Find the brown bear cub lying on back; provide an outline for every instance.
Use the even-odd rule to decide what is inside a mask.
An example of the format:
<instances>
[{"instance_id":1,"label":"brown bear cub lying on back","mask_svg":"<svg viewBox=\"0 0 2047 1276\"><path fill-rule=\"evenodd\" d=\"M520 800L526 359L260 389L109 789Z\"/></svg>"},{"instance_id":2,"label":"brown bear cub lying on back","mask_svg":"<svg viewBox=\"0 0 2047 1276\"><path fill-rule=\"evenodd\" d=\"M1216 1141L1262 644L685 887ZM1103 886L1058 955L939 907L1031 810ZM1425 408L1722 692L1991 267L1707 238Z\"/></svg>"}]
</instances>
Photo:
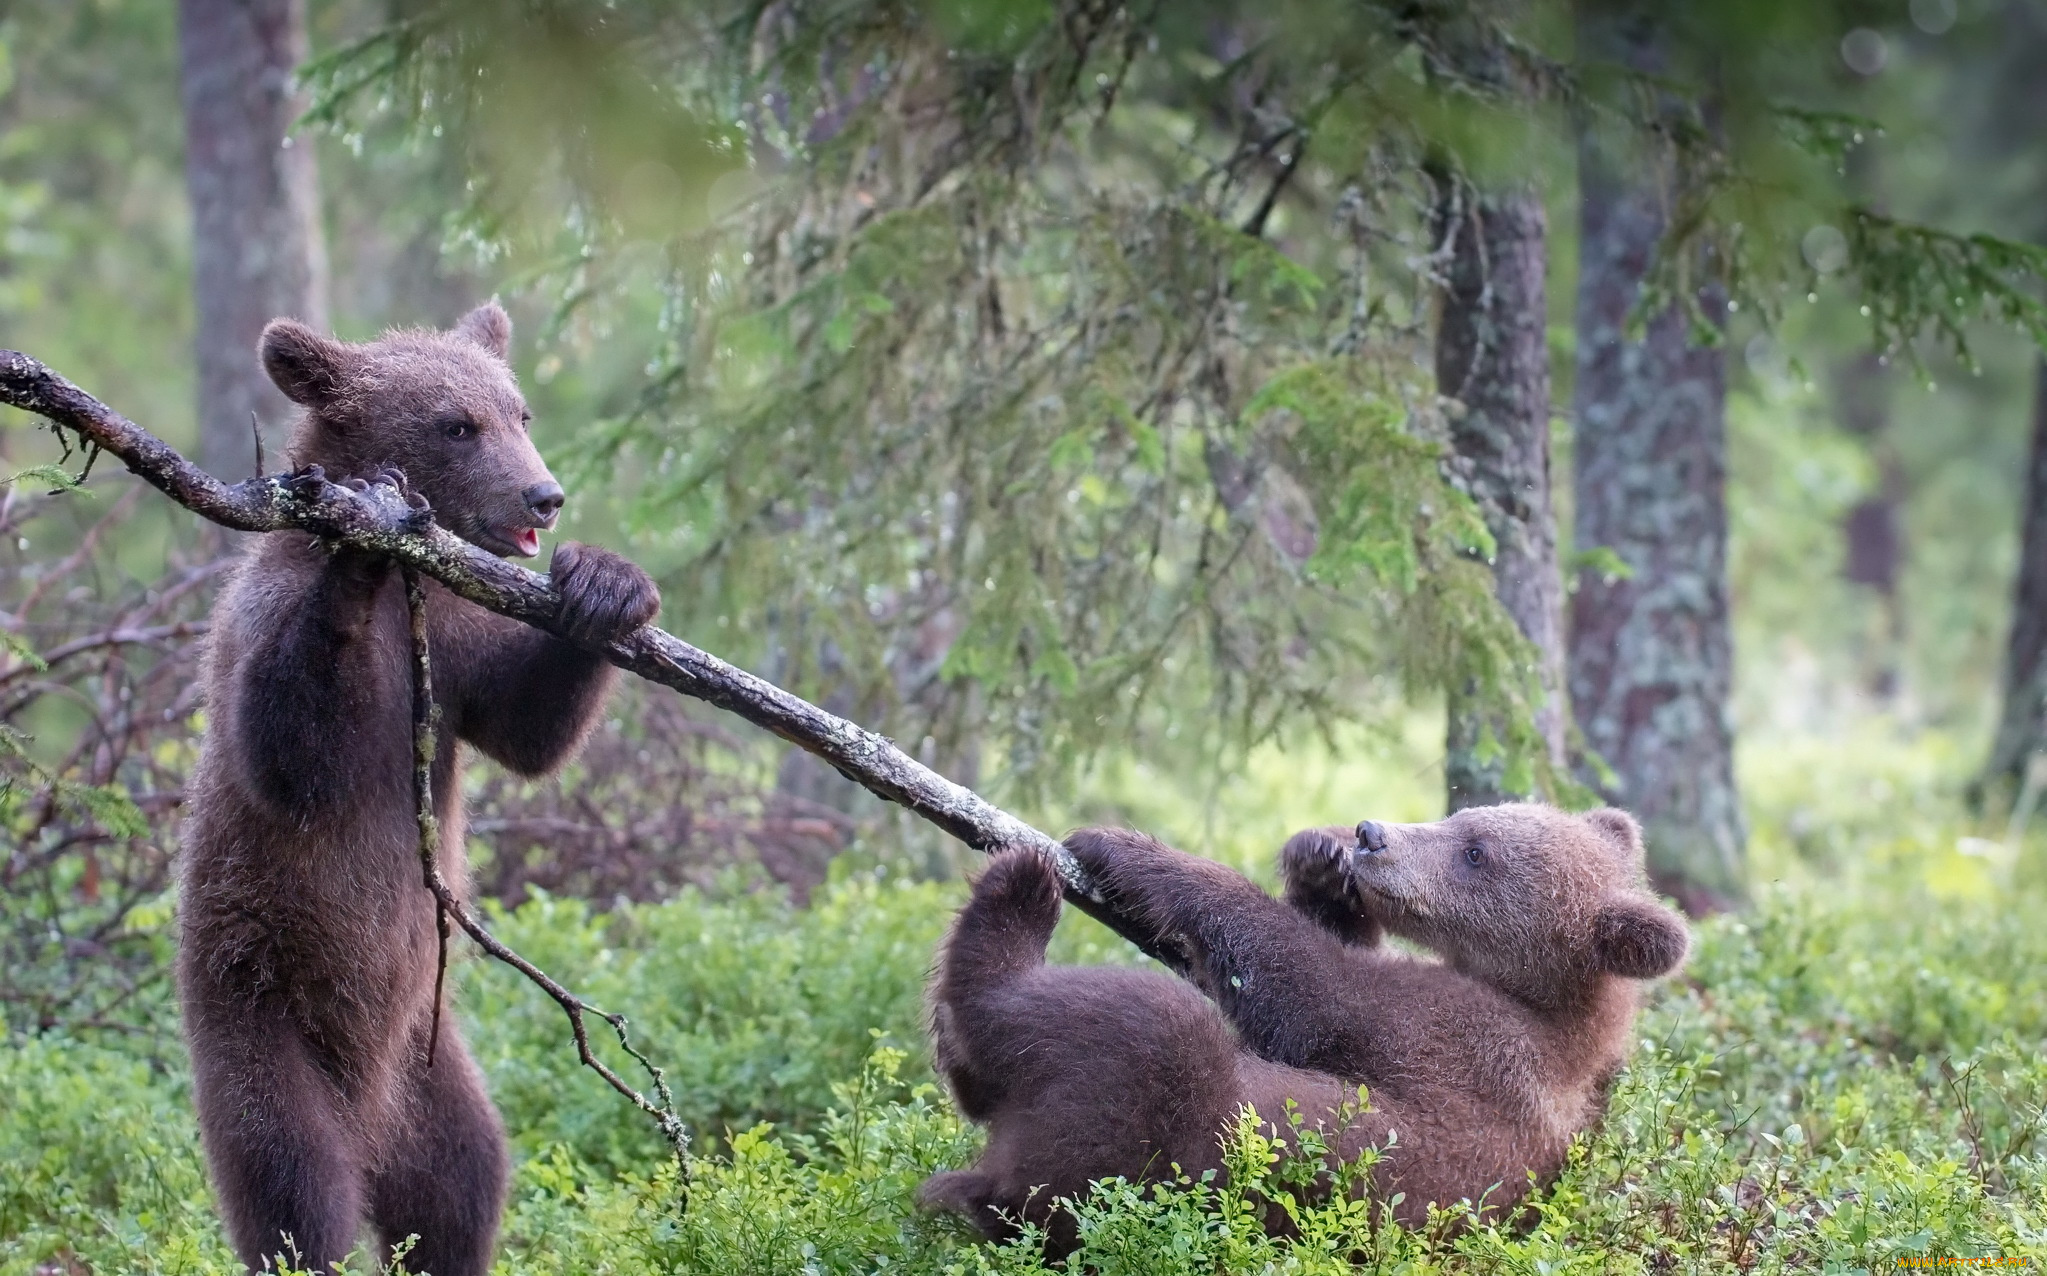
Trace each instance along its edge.
<instances>
[{"instance_id":1,"label":"brown bear cub lying on back","mask_svg":"<svg viewBox=\"0 0 2047 1276\"><path fill-rule=\"evenodd\" d=\"M1323 1125L1337 1157L1389 1146L1369 1185L1404 1224L1424 1220L1429 1205L1471 1200L1492 1217L1562 1167L1570 1139L1602 1115L1607 1084L1627 1054L1640 981L1674 971L1688 950L1685 925L1644 890L1640 827L1620 810L1571 815L1540 804L1467 809L1437 823L1302 831L1283 848L1284 903L1231 870L1128 831L1082 830L1066 843L1117 909L1151 933L1192 943L1194 985L1153 971L1045 966L1044 951L1060 911L1061 885L1046 857L1024 848L1001 853L979 879L945 942L931 992L932 1052L963 1114L991 1129L987 1149L974 1169L936 1174L922 1188L925 1203L962 1212L992 1239L1010 1237L1023 1220L1047 1227L1050 1249L1064 1253L1077 1243L1072 1217L1054 1204L1104 1177L1156 1180L1222 1168L1222 1137L1248 1103L1270 1126L1292 1099L1309 1125ZM1428 948L1441 960L1413 958L1381 945L1385 931ZM1370 1111L1355 1113L1356 1086L1369 1086Z\"/></svg>"}]
</instances>

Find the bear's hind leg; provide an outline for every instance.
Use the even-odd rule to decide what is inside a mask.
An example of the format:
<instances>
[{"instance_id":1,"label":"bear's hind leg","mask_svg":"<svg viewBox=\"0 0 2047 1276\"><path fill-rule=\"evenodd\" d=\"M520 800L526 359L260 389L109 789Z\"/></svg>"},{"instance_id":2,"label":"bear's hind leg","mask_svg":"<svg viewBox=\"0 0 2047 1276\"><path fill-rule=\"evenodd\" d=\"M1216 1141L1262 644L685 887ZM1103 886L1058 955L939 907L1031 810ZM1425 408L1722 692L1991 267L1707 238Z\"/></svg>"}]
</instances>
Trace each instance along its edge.
<instances>
[{"instance_id":1,"label":"bear's hind leg","mask_svg":"<svg viewBox=\"0 0 2047 1276\"><path fill-rule=\"evenodd\" d=\"M196 1106L211 1175L229 1236L241 1261L254 1270L274 1269L281 1254L303 1270L322 1272L353 1250L365 1212L361 1150L332 1082L286 1014L259 1014L231 1029L196 1023L190 1026Z\"/></svg>"},{"instance_id":2,"label":"bear's hind leg","mask_svg":"<svg viewBox=\"0 0 2047 1276\"><path fill-rule=\"evenodd\" d=\"M385 1252L411 1235L419 1238L402 1260L403 1270L441 1276L486 1276L508 1183L508 1158L501 1121L484 1090L481 1074L445 1015L432 1069L424 1065L424 1027L422 1033L402 1122L370 1182L370 1216Z\"/></svg>"},{"instance_id":3,"label":"bear's hind leg","mask_svg":"<svg viewBox=\"0 0 2047 1276\"><path fill-rule=\"evenodd\" d=\"M1022 1223L1034 1223L1044 1231L1044 1251L1048 1259L1059 1260L1078 1247L1078 1224L1070 1210L1056 1201L1049 1188L1042 1185L1019 1189L1005 1184L996 1174L976 1169L935 1172L920 1187L916 1199L924 1208L955 1213L973 1225L987 1241L997 1244L1012 1242L1023 1234Z\"/></svg>"},{"instance_id":4,"label":"bear's hind leg","mask_svg":"<svg viewBox=\"0 0 2047 1276\"><path fill-rule=\"evenodd\" d=\"M998 1107L1013 1077L1014 1036L1036 1033L1035 1025L1020 1020L1015 1007L1001 1005L1004 993L1043 965L1045 951L1061 911L1061 885L1048 861L1029 848L1012 848L998 853L975 881L969 902L960 910L942 947L932 987L929 1022L934 1067L947 1079L961 1113L973 1120L987 1120Z\"/></svg>"},{"instance_id":5,"label":"bear's hind leg","mask_svg":"<svg viewBox=\"0 0 2047 1276\"><path fill-rule=\"evenodd\" d=\"M1019 1231L1012 1219L1006 1218L996 1205L1000 1185L993 1176L974 1169L936 1172L924 1181L917 1194L918 1203L928 1209L941 1210L957 1214L973 1224L988 1240L999 1243L1012 1239Z\"/></svg>"}]
</instances>

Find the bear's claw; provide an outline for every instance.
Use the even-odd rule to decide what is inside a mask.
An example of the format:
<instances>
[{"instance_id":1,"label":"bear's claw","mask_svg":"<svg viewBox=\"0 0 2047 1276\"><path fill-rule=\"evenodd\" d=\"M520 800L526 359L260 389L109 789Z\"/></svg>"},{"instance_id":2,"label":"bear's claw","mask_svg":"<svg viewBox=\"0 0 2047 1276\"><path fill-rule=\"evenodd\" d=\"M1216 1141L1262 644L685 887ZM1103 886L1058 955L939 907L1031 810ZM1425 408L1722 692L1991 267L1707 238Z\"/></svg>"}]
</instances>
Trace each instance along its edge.
<instances>
[{"instance_id":1,"label":"bear's claw","mask_svg":"<svg viewBox=\"0 0 2047 1276\"><path fill-rule=\"evenodd\" d=\"M299 470L282 475L280 480L288 492L302 499L311 500L316 498L324 489L328 482L323 466L312 464Z\"/></svg>"},{"instance_id":2,"label":"bear's claw","mask_svg":"<svg viewBox=\"0 0 2047 1276\"><path fill-rule=\"evenodd\" d=\"M1281 875L1295 893L1341 898L1351 892L1350 856L1351 848L1328 829L1317 828L1300 831L1288 840L1281 852Z\"/></svg>"},{"instance_id":3,"label":"bear's claw","mask_svg":"<svg viewBox=\"0 0 2047 1276\"><path fill-rule=\"evenodd\" d=\"M433 526L433 513L425 498L413 489L402 470L387 466L374 471L368 478L352 477L341 480L338 485L365 499L374 506L383 507L388 499L376 489L388 488L407 512L397 520L395 530L403 534L423 534ZM319 469L309 466L309 474Z\"/></svg>"},{"instance_id":4,"label":"bear's claw","mask_svg":"<svg viewBox=\"0 0 2047 1276\"><path fill-rule=\"evenodd\" d=\"M332 486L341 488L378 506L384 502L372 489L385 486L393 489L409 512L398 524L395 530L407 534L423 534L433 526L433 513L426 499L414 490L401 470L384 466L367 478L351 476L336 480L330 478L320 464L309 464L301 469L281 476L281 482L291 494L303 500L316 501Z\"/></svg>"}]
</instances>

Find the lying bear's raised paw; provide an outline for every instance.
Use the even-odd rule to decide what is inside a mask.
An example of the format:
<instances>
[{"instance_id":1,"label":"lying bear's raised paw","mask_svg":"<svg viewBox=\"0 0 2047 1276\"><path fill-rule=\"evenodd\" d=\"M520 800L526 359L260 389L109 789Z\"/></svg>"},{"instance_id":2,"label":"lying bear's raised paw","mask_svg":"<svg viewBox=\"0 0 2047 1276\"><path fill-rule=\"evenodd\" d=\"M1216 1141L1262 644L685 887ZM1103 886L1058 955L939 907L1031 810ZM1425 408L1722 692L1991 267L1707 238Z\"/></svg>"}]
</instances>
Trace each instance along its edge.
<instances>
[{"instance_id":1,"label":"lying bear's raised paw","mask_svg":"<svg viewBox=\"0 0 2047 1276\"><path fill-rule=\"evenodd\" d=\"M1131 830L1110 828L1086 828L1070 834L1063 843L1085 870L1105 882L1133 868L1157 862L1162 857L1174 854L1148 836Z\"/></svg>"},{"instance_id":2,"label":"lying bear's raised paw","mask_svg":"<svg viewBox=\"0 0 2047 1276\"><path fill-rule=\"evenodd\" d=\"M1349 863L1354 844L1327 827L1302 830L1288 840L1281 852L1281 873L1288 885L1313 894L1333 896L1346 895L1350 890Z\"/></svg>"}]
</instances>

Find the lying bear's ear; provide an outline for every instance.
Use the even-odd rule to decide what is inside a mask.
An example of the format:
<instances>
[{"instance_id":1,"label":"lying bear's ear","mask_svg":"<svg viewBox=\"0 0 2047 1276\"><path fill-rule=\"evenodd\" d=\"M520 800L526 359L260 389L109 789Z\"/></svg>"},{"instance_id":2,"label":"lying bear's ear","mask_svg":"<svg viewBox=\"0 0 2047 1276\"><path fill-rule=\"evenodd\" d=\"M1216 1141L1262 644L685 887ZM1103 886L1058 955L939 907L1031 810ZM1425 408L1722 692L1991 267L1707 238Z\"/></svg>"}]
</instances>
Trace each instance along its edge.
<instances>
[{"instance_id":1,"label":"lying bear's ear","mask_svg":"<svg viewBox=\"0 0 2047 1276\"><path fill-rule=\"evenodd\" d=\"M1584 812L1582 818L1597 832L1629 853L1639 857L1643 849L1643 838L1640 824L1631 814L1618 808L1608 807Z\"/></svg>"},{"instance_id":2,"label":"lying bear's ear","mask_svg":"<svg viewBox=\"0 0 2047 1276\"><path fill-rule=\"evenodd\" d=\"M1683 922L1670 910L1643 896L1616 896L1603 902L1595 922L1595 948L1601 969L1626 978L1648 979L1669 973L1682 963L1688 950L1689 934Z\"/></svg>"},{"instance_id":3,"label":"lying bear's ear","mask_svg":"<svg viewBox=\"0 0 2047 1276\"><path fill-rule=\"evenodd\" d=\"M490 302L476 308L464 316L454 327L453 334L483 348L502 359L508 356L512 327L510 316L495 302Z\"/></svg>"},{"instance_id":4,"label":"lying bear's ear","mask_svg":"<svg viewBox=\"0 0 2047 1276\"><path fill-rule=\"evenodd\" d=\"M339 397L355 362L355 355L346 344L320 335L291 319L276 319L265 327L258 345L264 368L276 386L292 401L317 410Z\"/></svg>"}]
</instances>

